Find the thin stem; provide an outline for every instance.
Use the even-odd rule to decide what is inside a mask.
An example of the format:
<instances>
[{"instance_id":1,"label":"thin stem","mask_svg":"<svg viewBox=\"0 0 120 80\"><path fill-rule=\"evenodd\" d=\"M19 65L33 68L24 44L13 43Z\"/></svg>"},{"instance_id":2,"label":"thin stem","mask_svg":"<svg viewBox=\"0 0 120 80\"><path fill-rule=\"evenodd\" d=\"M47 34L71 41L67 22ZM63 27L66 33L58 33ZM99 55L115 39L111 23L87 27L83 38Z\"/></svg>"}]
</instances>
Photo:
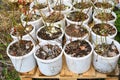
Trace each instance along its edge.
<instances>
[{"instance_id":1,"label":"thin stem","mask_svg":"<svg viewBox=\"0 0 120 80\"><path fill-rule=\"evenodd\" d=\"M49 1L47 0L48 10L50 12L51 12L49 4Z\"/></svg>"}]
</instances>

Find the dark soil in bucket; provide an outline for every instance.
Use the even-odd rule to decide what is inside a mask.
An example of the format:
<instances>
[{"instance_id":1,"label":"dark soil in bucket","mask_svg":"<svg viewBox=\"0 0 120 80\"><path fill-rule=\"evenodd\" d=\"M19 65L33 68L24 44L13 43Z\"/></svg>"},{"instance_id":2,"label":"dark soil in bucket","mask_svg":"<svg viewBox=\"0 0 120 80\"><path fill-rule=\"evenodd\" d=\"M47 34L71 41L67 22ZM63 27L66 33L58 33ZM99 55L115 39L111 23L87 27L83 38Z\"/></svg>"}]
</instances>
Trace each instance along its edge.
<instances>
[{"instance_id":1,"label":"dark soil in bucket","mask_svg":"<svg viewBox=\"0 0 120 80\"><path fill-rule=\"evenodd\" d=\"M80 2L73 5L73 6L78 9L84 9L88 8L92 6L91 3L85 2Z\"/></svg>"},{"instance_id":2,"label":"dark soil in bucket","mask_svg":"<svg viewBox=\"0 0 120 80\"><path fill-rule=\"evenodd\" d=\"M106 8L111 8L112 6L110 3L106 2L102 3L104 2L96 2L95 5L96 7L101 8L108 9Z\"/></svg>"},{"instance_id":3,"label":"dark soil in bucket","mask_svg":"<svg viewBox=\"0 0 120 80\"><path fill-rule=\"evenodd\" d=\"M105 43L97 45L94 50L95 50L96 53L102 56L107 57L113 57L119 54L119 52L117 48L114 43L113 41L111 44L105 44Z\"/></svg>"},{"instance_id":4,"label":"dark soil in bucket","mask_svg":"<svg viewBox=\"0 0 120 80\"><path fill-rule=\"evenodd\" d=\"M60 49L58 45L54 45L48 44L46 45L45 45L39 48L36 52L36 56L40 58L40 59L47 60L53 59L60 55L61 51L62 51L61 48Z\"/></svg>"},{"instance_id":5,"label":"dark soil in bucket","mask_svg":"<svg viewBox=\"0 0 120 80\"><path fill-rule=\"evenodd\" d=\"M87 14L84 13L79 11L75 11L70 13L67 15L67 17L69 20L78 22L86 20L88 18Z\"/></svg>"},{"instance_id":6,"label":"dark soil in bucket","mask_svg":"<svg viewBox=\"0 0 120 80\"><path fill-rule=\"evenodd\" d=\"M65 52L69 55L73 57L79 57L77 58L82 57L88 55L91 51L92 49L89 43L84 40L75 40L77 41L73 41L66 45Z\"/></svg>"},{"instance_id":7,"label":"dark soil in bucket","mask_svg":"<svg viewBox=\"0 0 120 80\"><path fill-rule=\"evenodd\" d=\"M54 27L54 28L50 26L49 26L42 28L38 33L37 35L41 38L45 40L51 40L59 38L62 34L62 32L60 28ZM53 30L54 29L56 30ZM55 32L52 32L53 31Z\"/></svg>"},{"instance_id":8,"label":"dark soil in bucket","mask_svg":"<svg viewBox=\"0 0 120 80\"><path fill-rule=\"evenodd\" d=\"M53 12L47 17L46 17L45 21L51 23L57 22L63 19L64 17L64 15L58 12Z\"/></svg>"},{"instance_id":9,"label":"dark soil in bucket","mask_svg":"<svg viewBox=\"0 0 120 80\"><path fill-rule=\"evenodd\" d=\"M18 25L13 28L12 27L11 33L12 35L17 37L26 35L26 34L31 32L33 30L33 26L29 25L26 25L25 29L22 25L18 24Z\"/></svg>"},{"instance_id":10,"label":"dark soil in bucket","mask_svg":"<svg viewBox=\"0 0 120 80\"><path fill-rule=\"evenodd\" d=\"M60 5L56 5L51 9L58 11L62 10L61 11L71 8L70 7L65 5L66 4L58 4Z\"/></svg>"},{"instance_id":11,"label":"dark soil in bucket","mask_svg":"<svg viewBox=\"0 0 120 80\"><path fill-rule=\"evenodd\" d=\"M48 6L47 5L46 3L37 3L39 4L35 4L33 7L33 9L42 9Z\"/></svg>"},{"instance_id":12,"label":"dark soil in bucket","mask_svg":"<svg viewBox=\"0 0 120 80\"><path fill-rule=\"evenodd\" d=\"M41 16L36 14L29 14L28 16L24 16L26 17L22 20L25 21L34 21L40 19Z\"/></svg>"},{"instance_id":13,"label":"dark soil in bucket","mask_svg":"<svg viewBox=\"0 0 120 80\"><path fill-rule=\"evenodd\" d=\"M13 56L22 56L28 54L33 48L33 43L31 41L21 40L17 42L10 46L9 50L9 54Z\"/></svg>"},{"instance_id":14,"label":"dark soil in bucket","mask_svg":"<svg viewBox=\"0 0 120 80\"><path fill-rule=\"evenodd\" d=\"M66 34L72 37L81 37L85 36L88 32L87 29L79 25L71 25L73 24L69 25L68 28L67 26L65 30Z\"/></svg>"},{"instance_id":15,"label":"dark soil in bucket","mask_svg":"<svg viewBox=\"0 0 120 80\"><path fill-rule=\"evenodd\" d=\"M109 21L115 19L115 17L110 13L106 13L102 12L104 13L100 13L95 16L97 18L101 20L102 21Z\"/></svg>"},{"instance_id":16,"label":"dark soil in bucket","mask_svg":"<svg viewBox=\"0 0 120 80\"><path fill-rule=\"evenodd\" d=\"M116 29L112 26L108 24L104 23L98 23L100 24L95 24L92 29L93 32L98 35L103 36L110 36L116 33Z\"/></svg>"}]
</instances>

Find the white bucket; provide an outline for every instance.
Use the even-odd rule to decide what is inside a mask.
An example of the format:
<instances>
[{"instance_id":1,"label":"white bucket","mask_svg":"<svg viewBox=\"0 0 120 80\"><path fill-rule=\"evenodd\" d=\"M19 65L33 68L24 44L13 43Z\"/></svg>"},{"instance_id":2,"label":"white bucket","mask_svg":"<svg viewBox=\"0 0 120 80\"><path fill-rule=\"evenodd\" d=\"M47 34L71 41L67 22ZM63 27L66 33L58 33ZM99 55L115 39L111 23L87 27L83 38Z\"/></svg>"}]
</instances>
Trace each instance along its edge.
<instances>
[{"instance_id":1,"label":"white bucket","mask_svg":"<svg viewBox=\"0 0 120 80\"><path fill-rule=\"evenodd\" d=\"M30 5L30 10L33 10L33 6L36 4L47 4L47 0L34 0ZM48 6L44 8L39 10L40 9L35 9L38 11L40 11L44 13L45 14L49 12L49 10ZM49 1L50 0L48 0L48 1ZM49 5L49 2L48 3Z\"/></svg>"},{"instance_id":2,"label":"white bucket","mask_svg":"<svg viewBox=\"0 0 120 80\"><path fill-rule=\"evenodd\" d=\"M13 65L18 72L26 72L30 71L35 68L36 64L36 62L34 58L34 54L33 56L35 49L35 45L33 42L34 45L32 50L30 50L32 51L26 54L27 55L19 56L13 56L9 54L9 50L10 46L18 41L19 40L16 40L12 42L8 45L7 50L7 54L10 58L13 64Z\"/></svg>"},{"instance_id":3,"label":"white bucket","mask_svg":"<svg viewBox=\"0 0 120 80\"><path fill-rule=\"evenodd\" d=\"M66 59L67 65L67 66L69 69L71 71L78 74L83 73L89 70L89 69L91 65L92 57L93 48L91 44L88 40L86 40L84 41L88 42L91 47L92 50L91 51L89 54L83 57L75 58L77 57L72 57L65 52L66 45L70 43L71 42L67 42L64 47L64 54Z\"/></svg>"},{"instance_id":4,"label":"white bucket","mask_svg":"<svg viewBox=\"0 0 120 80\"><path fill-rule=\"evenodd\" d=\"M109 23L109 25L113 26L114 29L115 27L116 33L115 34L106 36L105 38L105 36L101 36L93 32L91 28L91 31L92 43L97 44L98 42L102 42L106 37L113 39L114 39L117 34L117 30L115 26L114 25Z\"/></svg>"},{"instance_id":5,"label":"white bucket","mask_svg":"<svg viewBox=\"0 0 120 80\"><path fill-rule=\"evenodd\" d=\"M62 44L62 39L64 35L64 32L62 28L60 28L62 33L58 38L51 40L45 40L41 38L38 36L38 32L43 28L46 26L43 26L37 30L36 35L39 42L48 42L55 41L59 43L61 46Z\"/></svg>"},{"instance_id":6,"label":"white bucket","mask_svg":"<svg viewBox=\"0 0 120 80\"><path fill-rule=\"evenodd\" d=\"M117 48L119 52L119 54L117 56L111 57L104 57L98 54L94 51L93 62L94 68L98 71L104 73L110 73L111 72L116 68L117 62L119 58L120 54L120 44L116 41L112 39L108 38L106 39L107 41L106 40L107 44L111 44L112 42L113 41ZM102 41L105 42L105 40ZM100 44L102 43L97 43Z\"/></svg>"},{"instance_id":7,"label":"white bucket","mask_svg":"<svg viewBox=\"0 0 120 80\"><path fill-rule=\"evenodd\" d=\"M115 5L114 1L112 0L97 0L93 3L96 4L97 2L101 2L104 3L104 1L105 1L113 6L109 8L107 8L105 9L101 7L102 8L100 8L96 6L93 7L95 7L94 11L100 11L102 10L106 11L113 10L113 9Z\"/></svg>"},{"instance_id":8,"label":"white bucket","mask_svg":"<svg viewBox=\"0 0 120 80\"><path fill-rule=\"evenodd\" d=\"M76 8L73 6L73 10L83 11L84 12L90 16L90 20L89 21L93 20L92 19L92 11L93 7L92 6L88 8L84 9L80 9ZM89 1L85 1L83 2L91 3L91 1L87 0ZM80 1L76 2L74 2L73 5L74 5L79 2L82 2Z\"/></svg>"},{"instance_id":9,"label":"white bucket","mask_svg":"<svg viewBox=\"0 0 120 80\"><path fill-rule=\"evenodd\" d=\"M42 17L39 18L39 19L32 21L28 21L27 24L30 25L34 26L35 27L35 31L37 31L42 25L43 27ZM25 16L26 17L23 13L21 16L21 20L23 25L26 25L26 21L24 21ZM31 13L34 14L40 15L39 10L38 12L36 9L35 14L33 10Z\"/></svg>"},{"instance_id":10,"label":"white bucket","mask_svg":"<svg viewBox=\"0 0 120 80\"><path fill-rule=\"evenodd\" d=\"M65 14L71 11L72 9L72 4L68 2L65 1L61 3L68 7L67 9L63 10L60 11L62 12L60 13ZM56 3L54 3L50 5L50 7L51 11L55 11L60 12L59 10L54 10L53 7L56 6ZM59 3L58 5L60 5Z\"/></svg>"},{"instance_id":11,"label":"white bucket","mask_svg":"<svg viewBox=\"0 0 120 80\"><path fill-rule=\"evenodd\" d=\"M105 11L101 10L97 11L94 11L93 16L93 21L96 23L109 23L114 24L117 18L117 16L115 12L111 12L110 10ZM97 14L102 13L100 12L107 13L111 13L115 18L112 20L107 21L103 20L105 21L99 19L95 17Z\"/></svg>"},{"instance_id":12,"label":"white bucket","mask_svg":"<svg viewBox=\"0 0 120 80\"><path fill-rule=\"evenodd\" d=\"M75 21L69 20L67 17L70 13L75 12L80 10L74 10L72 11L71 11L65 15L65 19L67 23L67 25L72 24L80 25L83 24L88 24L88 23L90 19L90 17L87 13L88 18L86 20L77 22ZM87 14L84 12L83 12L83 13Z\"/></svg>"},{"instance_id":13,"label":"white bucket","mask_svg":"<svg viewBox=\"0 0 120 80\"><path fill-rule=\"evenodd\" d=\"M69 3L72 3L72 0L61 0L61 3L67 3L65 2ZM56 3L60 4L60 0L53 0L54 5Z\"/></svg>"},{"instance_id":14,"label":"white bucket","mask_svg":"<svg viewBox=\"0 0 120 80\"><path fill-rule=\"evenodd\" d=\"M64 29L65 27L65 17L61 12L60 14L64 16L64 18L62 20L55 22L47 22L42 18L43 23L49 26L50 25L54 25L52 26L56 25L61 28ZM46 18L47 17L52 13L55 12L53 11L50 13L45 14ZM56 13L58 13L57 11Z\"/></svg>"},{"instance_id":15,"label":"white bucket","mask_svg":"<svg viewBox=\"0 0 120 80\"><path fill-rule=\"evenodd\" d=\"M33 30L28 34L22 36L22 39L29 40L33 41L34 43L36 39L37 41L37 38L35 32L35 27L31 26L33 27ZM14 41L15 40L19 40L19 37L17 36L12 35L13 32L10 33L10 34Z\"/></svg>"},{"instance_id":16,"label":"white bucket","mask_svg":"<svg viewBox=\"0 0 120 80\"><path fill-rule=\"evenodd\" d=\"M84 24L82 25L86 30L87 28L88 33L82 37L74 37L70 36L65 32L66 43L68 41L72 41L76 40L80 39L78 40L83 39L81 40L85 39L89 40L90 32L91 30L88 25ZM67 28L67 27L66 26L66 28Z\"/></svg>"},{"instance_id":17,"label":"white bucket","mask_svg":"<svg viewBox=\"0 0 120 80\"><path fill-rule=\"evenodd\" d=\"M36 56L36 52L34 54L35 58L37 61L38 66L41 73L47 76L52 76L57 74L61 71L62 67L62 59L63 51L60 52L62 53L58 54L60 55L56 57L56 58L48 60L44 60L39 58ZM58 45L61 49L62 51L62 48L58 43L53 41L54 42L47 42L45 43L43 42L39 44L41 46L49 44L54 45ZM40 48L39 47L37 44L36 49L36 51Z\"/></svg>"}]
</instances>

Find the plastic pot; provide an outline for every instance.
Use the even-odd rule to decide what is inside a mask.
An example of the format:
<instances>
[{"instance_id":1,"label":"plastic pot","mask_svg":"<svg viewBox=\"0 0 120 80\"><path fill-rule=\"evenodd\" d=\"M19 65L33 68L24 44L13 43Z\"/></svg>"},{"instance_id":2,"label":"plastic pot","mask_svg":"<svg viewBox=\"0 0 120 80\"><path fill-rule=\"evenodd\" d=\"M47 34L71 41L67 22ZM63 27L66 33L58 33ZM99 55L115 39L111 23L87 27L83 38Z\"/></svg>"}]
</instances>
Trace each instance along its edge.
<instances>
[{"instance_id":1,"label":"plastic pot","mask_svg":"<svg viewBox=\"0 0 120 80\"><path fill-rule=\"evenodd\" d=\"M86 30L87 28L88 33L82 37L76 37L70 36L65 32L66 41L72 41L80 39L83 39L81 40L85 39L89 40L90 32L91 30L88 25L84 24L82 25ZM66 28L67 28L67 27L66 26Z\"/></svg>"},{"instance_id":2,"label":"plastic pot","mask_svg":"<svg viewBox=\"0 0 120 80\"><path fill-rule=\"evenodd\" d=\"M62 67L62 56L63 52L61 51L61 53L56 57L52 59L46 60L41 59L36 56L36 52L34 54L35 58L37 61L38 66L41 73L47 76L52 76L57 74L61 71ZM47 42L45 43L43 42L38 45L43 46L48 44L53 45L58 45L61 49L62 50L62 48L58 43L53 41L54 42ZM36 51L39 49L39 46L36 46Z\"/></svg>"},{"instance_id":3,"label":"plastic pot","mask_svg":"<svg viewBox=\"0 0 120 80\"><path fill-rule=\"evenodd\" d=\"M91 51L89 54L83 57L78 57L80 58L74 57L73 57L69 55L65 52L66 45L70 43L70 41L65 44L64 49L64 53L66 60L68 69L73 72L78 74L83 73L89 70L90 66L91 66L92 56L93 48L91 44L88 40L84 40L87 42L88 42L91 47L92 50Z\"/></svg>"},{"instance_id":4,"label":"plastic pot","mask_svg":"<svg viewBox=\"0 0 120 80\"><path fill-rule=\"evenodd\" d=\"M34 45L32 50L30 52L25 55L21 56L13 56L9 54L9 52L10 46L19 41L17 40L15 40L9 44L7 48L7 54L12 62L13 65L15 69L19 72L26 72L30 71L36 67L36 62L34 58L34 54L33 56L35 50L35 46L34 42L33 45Z\"/></svg>"},{"instance_id":5,"label":"plastic pot","mask_svg":"<svg viewBox=\"0 0 120 80\"><path fill-rule=\"evenodd\" d=\"M39 42L48 42L55 41L62 45L62 40L64 33L63 29L61 28L60 28L62 33L58 38L50 40L46 40L41 38L38 36L38 32L43 28L45 28L45 26L43 26L37 30L36 35ZM56 27L56 26L55 25L55 27Z\"/></svg>"},{"instance_id":6,"label":"plastic pot","mask_svg":"<svg viewBox=\"0 0 120 80\"><path fill-rule=\"evenodd\" d=\"M104 57L100 55L94 51L93 54L94 52L93 59L93 64L95 69L100 72L105 73L109 73L113 71L116 67L120 54L120 44L116 41L112 39L108 38L105 40L104 39L102 43L106 43L105 42L108 44L111 44L112 42L113 41L119 52L119 54L113 57ZM101 44L101 42L97 43L100 44Z\"/></svg>"},{"instance_id":7,"label":"plastic pot","mask_svg":"<svg viewBox=\"0 0 120 80\"><path fill-rule=\"evenodd\" d=\"M97 11L94 11L93 16L93 21L96 23L109 23L114 24L117 18L116 13L115 12L111 12L110 10L105 11L99 10L100 11L95 12ZM114 19L112 20L107 21L105 20L101 20L95 17L97 15L102 12L105 13L111 13L114 17Z\"/></svg>"},{"instance_id":8,"label":"plastic pot","mask_svg":"<svg viewBox=\"0 0 120 80\"><path fill-rule=\"evenodd\" d=\"M115 26L114 25L109 23L109 25L113 26L113 27L116 31L116 33L112 35L104 36L99 35L93 32L92 28L91 31L92 43L97 44L99 42L101 42L108 37L109 38L114 39L117 34L117 30Z\"/></svg>"}]
</instances>

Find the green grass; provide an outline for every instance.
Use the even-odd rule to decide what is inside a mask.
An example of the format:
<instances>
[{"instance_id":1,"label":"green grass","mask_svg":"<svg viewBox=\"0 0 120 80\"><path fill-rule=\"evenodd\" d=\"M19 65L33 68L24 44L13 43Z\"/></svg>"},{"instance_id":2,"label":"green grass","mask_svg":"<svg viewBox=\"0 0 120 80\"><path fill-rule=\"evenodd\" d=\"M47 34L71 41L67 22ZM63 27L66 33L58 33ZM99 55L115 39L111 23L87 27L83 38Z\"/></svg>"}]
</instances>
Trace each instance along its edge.
<instances>
[{"instance_id":1,"label":"green grass","mask_svg":"<svg viewBox=\"0 0 120 80\"><path fill-rule=\"evenodd\" d=\"M113 11L115 12L117 16L117 20L115 21L115 25L118 31L118 33L116 37L115 38L119 43L120 41L120 36L119 38L120 32L120 9L117 9Z\"/></svg>"},{"instance_id":2,"label":"green grass","mask_svg":"<svg viewBox=\"0 0 120 80\"><path fill-rule=\"evenodd\" d=\"M18 78L18 74L13 68L12 70L8 70L8 69L9 68L5 67L2 72L3 76L4 76L3 80L20 80L19 76Z\"/></svg>"}]
</instances>

